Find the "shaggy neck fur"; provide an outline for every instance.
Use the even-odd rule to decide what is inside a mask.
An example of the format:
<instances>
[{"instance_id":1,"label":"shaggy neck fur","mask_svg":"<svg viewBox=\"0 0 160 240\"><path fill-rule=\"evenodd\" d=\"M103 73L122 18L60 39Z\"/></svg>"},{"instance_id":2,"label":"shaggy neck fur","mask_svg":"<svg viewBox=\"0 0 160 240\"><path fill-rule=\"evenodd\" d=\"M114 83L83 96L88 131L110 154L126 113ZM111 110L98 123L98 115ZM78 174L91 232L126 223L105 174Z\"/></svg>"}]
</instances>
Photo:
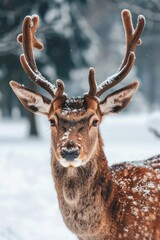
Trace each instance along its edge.
<instances>
[{"instance_id":1,"label":"shaggy neck fur","mask_svg":"<svg viewBox=\"0 0 160 240\"><path fill-rule=\"evenodd\" d=\"M113 216L112 210L115 206L119 204L115 199L115 187L112 181L110 171L107 164L107 161L102 148L102 141L99 135L98 145L96 151L88 162L84 165L80 167L76 168L65 168L61 166L52 152L52 171L58 196L59 204L61 212L64 220L69 229L78 236L79 239L93 240L96 239L106 239L106 236L110 234L111 228L115 228L115 226L112 226L112 221L111 216ZM103 202L105 204L102 204L102 199L104 199Z\"/></svg>"}]
</instances>

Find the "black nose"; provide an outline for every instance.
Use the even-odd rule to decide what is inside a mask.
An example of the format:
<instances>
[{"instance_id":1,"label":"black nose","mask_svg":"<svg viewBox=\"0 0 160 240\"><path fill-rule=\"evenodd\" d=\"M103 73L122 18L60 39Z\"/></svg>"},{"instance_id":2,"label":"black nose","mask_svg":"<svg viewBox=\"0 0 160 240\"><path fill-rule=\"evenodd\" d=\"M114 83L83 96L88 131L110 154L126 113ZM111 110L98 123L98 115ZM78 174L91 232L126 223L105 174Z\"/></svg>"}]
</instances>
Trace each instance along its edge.
<instances>
[{"instance_id":1,"label":"black nose","mask_svg":"<svg viewBox=\"0 0 160 240\"><path fill-rule=\"evenodd\" d=\"M78 148L72 148L74 147L70 148L62 148L61 153L62 158L63 158L68 161L73 161L78 157L80 153Z\"/></svg>"}]
</instances>

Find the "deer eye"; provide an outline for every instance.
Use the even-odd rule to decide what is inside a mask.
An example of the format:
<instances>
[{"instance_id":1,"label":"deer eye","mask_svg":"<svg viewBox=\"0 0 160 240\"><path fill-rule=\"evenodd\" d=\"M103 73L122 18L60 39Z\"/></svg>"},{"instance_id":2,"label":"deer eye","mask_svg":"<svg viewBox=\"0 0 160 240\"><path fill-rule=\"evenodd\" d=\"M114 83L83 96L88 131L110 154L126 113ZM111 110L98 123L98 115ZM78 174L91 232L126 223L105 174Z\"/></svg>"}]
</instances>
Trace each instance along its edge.
<instances>
[{"instance_id":1,"label":"deer eye","mask_svg":"<svg viewBox=\"0 0 160 240\"><path fill-rule=\"evenodd\" d=\"M93 120L92 125L92 126L97 127L98 125L98 120L97 119Z\"/></svg>"},{"instance_id":2,"label":"deer eye","mask_svg":"<svg viewBox=\"0 0 160 240\"><path fill-rule=\"evenodd\" d=\"M56 126L56 124L55 120L51 119L50 122L51 127L52 126Z\"/></svg>"}]
</instances>

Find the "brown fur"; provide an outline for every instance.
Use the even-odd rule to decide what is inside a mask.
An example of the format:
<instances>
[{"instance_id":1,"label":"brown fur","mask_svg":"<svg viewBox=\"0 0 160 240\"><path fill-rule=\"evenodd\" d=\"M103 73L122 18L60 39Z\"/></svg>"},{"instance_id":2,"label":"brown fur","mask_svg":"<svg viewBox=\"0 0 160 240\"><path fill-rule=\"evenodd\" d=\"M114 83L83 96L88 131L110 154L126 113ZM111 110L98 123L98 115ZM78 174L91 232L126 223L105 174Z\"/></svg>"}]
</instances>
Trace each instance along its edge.
<instances>
[{"instance_id":1,"label":"brown fur","mask_svg":"<svg viewBox=\"0 0 160 240\"><path fill-rule=\"evenodd\" d=\"M51 123L52 153L52 172L54 179L60 208L64 221L69 229L81 240L111 240L115 239L142 240L160 240L160 156L141 162L122 163L109 168L106 158L103 151L103 145L99 130L99 126L104 115L109 113L118 112L123 109L137 90L138 84L135 82L119 90L108 96L101 102L95 96L86 95L82 98L73 98L69 99L64 95L56 97L52 101L45 101L44 97L24 87L17 83L13 82L10 84L20 100L28 110L47 115ZM62 153L67 153L64 151L76 153L76 157L69 155L68 159Z\"/></svg>"},{"instance_id":2,"label":"brown fur","mask_svg":"<svg viewBox=\"0 0 160 240\"><path fill-rule=\"evenodd\" d=\"M60 112L64 111L59 109L57 113L51 111L51 118L56 115L58 116L59 127L58 130L52 129L52 172L58 197L60 209L65 223L70 230L77 235L78 239L83 240L133 239L147 239L158 240L160 237L160 175L159 167L160 163L160 156L146 161L126 163L115 165L109 168L103 150L101 137L98 128L90 129L88 126L88 117L92 114L101 121L101 116L97 101L89 98L89 101L86 100L87 112L68 113L65 117ZM78 144L83 146L84 155L89 155L88 160L85 164L77 168L72 167L64 168L59 162L57 151L58 145L67 145L71 139L75 145ZM64 126L66 131L72 127L72 131L65 143L59 142L64 133Z\"/></svg>"}]
</instances>

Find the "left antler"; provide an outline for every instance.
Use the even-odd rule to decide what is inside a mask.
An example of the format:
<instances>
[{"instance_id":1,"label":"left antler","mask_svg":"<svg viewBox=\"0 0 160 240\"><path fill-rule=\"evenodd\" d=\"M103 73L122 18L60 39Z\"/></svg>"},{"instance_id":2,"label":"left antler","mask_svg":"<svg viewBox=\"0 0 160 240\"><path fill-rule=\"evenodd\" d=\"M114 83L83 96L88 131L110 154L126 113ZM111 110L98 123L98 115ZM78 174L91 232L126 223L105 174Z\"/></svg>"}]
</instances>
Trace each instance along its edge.
<instances>
[{"instance_id":1,"label":"left antler","mask_svg":"<svg viewBox=\"0 0 160 240\"><path fill-rule=\"evenodd\" d=\"M42 76L37 67L36 64L33 52L33 47L39 49L37 50L42 50L43 48L43 44L37 39L35 35L39 20L39 19L38 15L35 15L31 16L26 16L24 20L22 30L22 34L19 34L17 39L19 43L22 43L24 54L20 55L20 60L23 68L26 73L32 81L44 89L51 94L52 97L64 95L64 85L63 81L59 80L56 81L56 86L51 84L51 83Z\"/></svg>"},{"instance_id":2,"label":"left antler","mask_svg":"<svg viewBox=\"0 0 160 240\"><path fill-rule=\"evenodd\" d=\"M135 30L134 30L132 22L132 18L131 14L129 10L123 10L122 13L122 18L125 31L126 41L126 51L125 56L119 69L117 73L108 78L97 87L97 91L95 95L99 97L106 91L116 85L123 80L130 71L135 61L135 52L137 45L141 44L140 34L141 35L144 29L145 24L145 20L144 16L140 15L138 16L138 20L137 25ZM89 93L95 92L94 91L96 85L96 82L94 76L94 70L90 69L89 74L89 82L90 88Z\"/></svg>"}]
</instances>

